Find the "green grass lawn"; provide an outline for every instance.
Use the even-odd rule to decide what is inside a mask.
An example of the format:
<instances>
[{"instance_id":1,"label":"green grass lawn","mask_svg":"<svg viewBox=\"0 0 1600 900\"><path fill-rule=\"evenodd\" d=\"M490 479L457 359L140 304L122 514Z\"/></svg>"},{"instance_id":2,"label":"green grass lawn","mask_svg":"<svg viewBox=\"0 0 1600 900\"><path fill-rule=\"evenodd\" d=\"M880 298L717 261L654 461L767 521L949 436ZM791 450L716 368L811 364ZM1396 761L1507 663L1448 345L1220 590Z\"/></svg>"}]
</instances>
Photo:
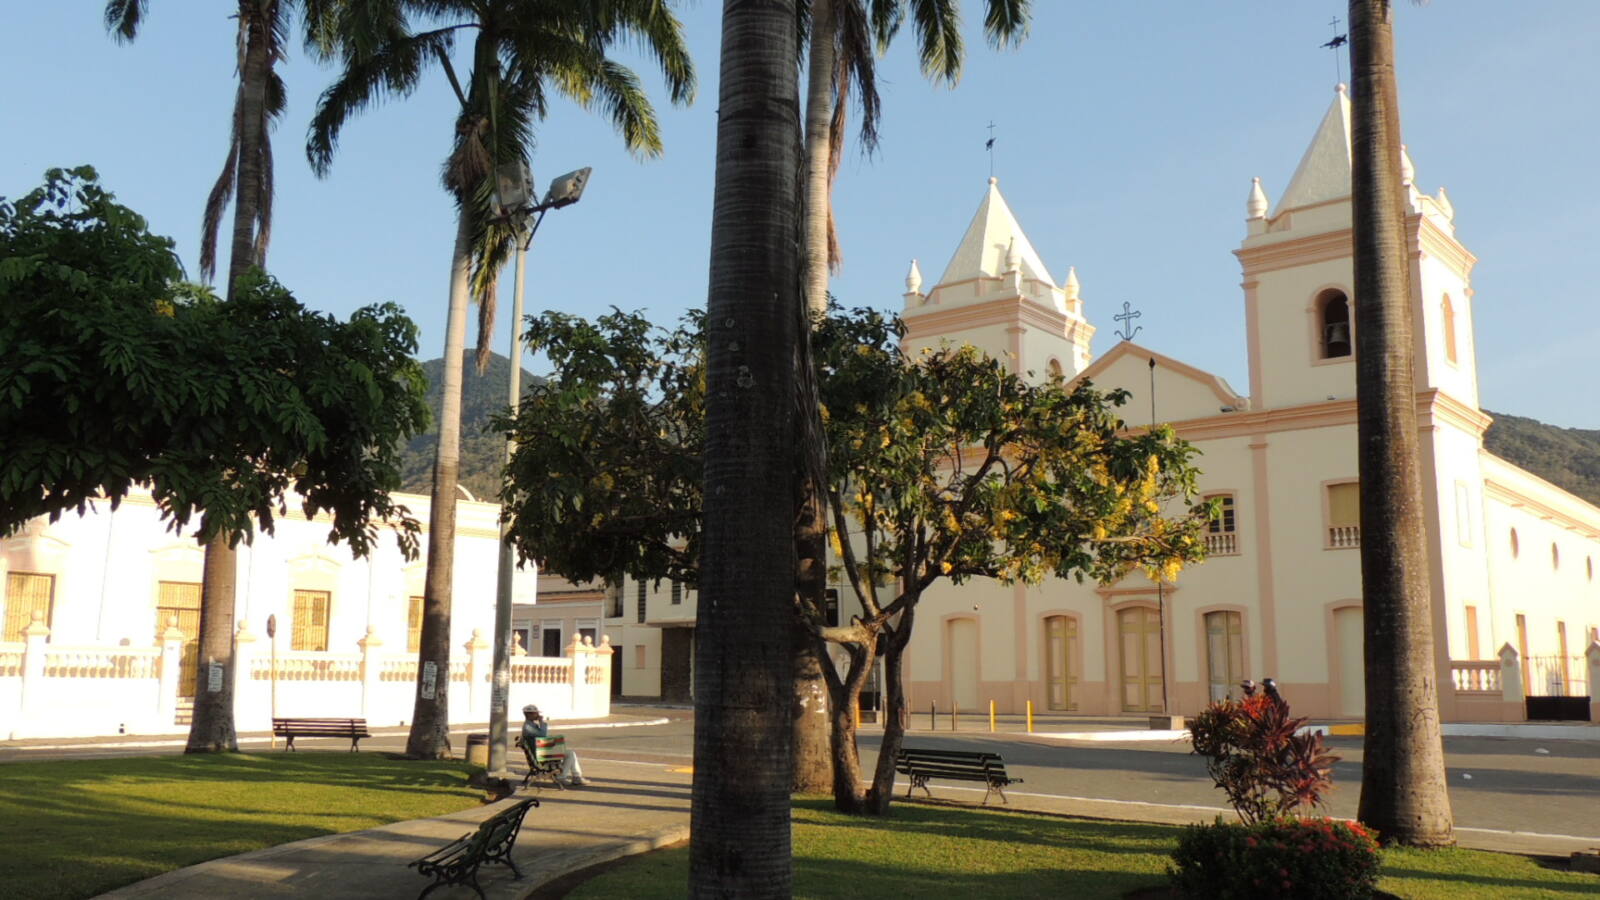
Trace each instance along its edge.
<instances>
[{"instance_id":1,"label":"green grass lawn","mask_svg":"<svg viewBox=\"0 0 1600 900\"><path fill-rule=\"evenodd\" d=\"M10 763L0 764L0 849L5 877L0 894L10 898L82 898L201 861L316 836L350 831L465 809L481 802L481 792L468 788L464 762L407 762L376 753L301 752L292 754L234 754Z\"/></svg>"},{"instance_id":2,"label":"green grass lawn","mask_svg":"<svg viewBox=\"0 0 1600 900\"><path fill-rule=\"evenodd\" d=\"M978 897L987 900L1014 898L1119 898L1129 890L1163 884L1168 860L1179 830L1175 827L899 803L888 820L850 817L833 812L827 800L799 800L794 811L794 894L797 898ZM1460 850L1439 852L1391 851L1385 855L1383 889L1410 900L1493 898L1566 898L1600 895L1600 876L1553 872L1524 857ZM570 898L674 898L683 896L688 867L688 849L682 846L648 854L612 867L569 893Z\"/></svg>"}]
</instances>

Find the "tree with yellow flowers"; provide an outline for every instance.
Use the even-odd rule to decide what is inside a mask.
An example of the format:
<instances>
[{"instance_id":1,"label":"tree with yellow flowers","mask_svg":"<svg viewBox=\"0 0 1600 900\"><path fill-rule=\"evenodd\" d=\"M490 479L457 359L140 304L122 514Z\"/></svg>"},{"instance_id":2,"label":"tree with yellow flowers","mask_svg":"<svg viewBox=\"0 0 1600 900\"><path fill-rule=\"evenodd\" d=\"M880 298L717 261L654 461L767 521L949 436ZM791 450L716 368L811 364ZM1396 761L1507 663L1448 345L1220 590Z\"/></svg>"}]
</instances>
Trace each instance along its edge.
<instances>
[{"instance_id":1,"label":"tree with yellow flowers","mask_svg":"<svg viewBox=\"0 0 1600 900\"><path fill-rule=\"evenodd\" d=\"M900 351L902 324L871 310L832 314L812 338L827 450L826 473L833 567L855 592L860 612L835 626L819 608L796 601L796 612L816 642L841 647L844 665L822 667L829 687L835 804L843 811L886 814L907 716L901 663L923 594L942 578L957 584L976 578L1035 584L1053 576L1112 582L1136 571L1167 580L1203 556L1201 533L1210 509L1195 500L1195 450L1165 428L1130 430L1115 412L1127 395L1054 380L1036 385L968 346L907 357ZM529 341L548 356L556 371L523 399L516 418L498 423L517 441L502 499L519 552L567 579L668 578L692 584L697 574L700 524L704 338L696 318L667 333L634 314L615 312L591 322L552 312L531 321ZM886 722L876 770L864 787L857 750L853 709L879 655L885 660Z\"/></svg>"}]
</instances>

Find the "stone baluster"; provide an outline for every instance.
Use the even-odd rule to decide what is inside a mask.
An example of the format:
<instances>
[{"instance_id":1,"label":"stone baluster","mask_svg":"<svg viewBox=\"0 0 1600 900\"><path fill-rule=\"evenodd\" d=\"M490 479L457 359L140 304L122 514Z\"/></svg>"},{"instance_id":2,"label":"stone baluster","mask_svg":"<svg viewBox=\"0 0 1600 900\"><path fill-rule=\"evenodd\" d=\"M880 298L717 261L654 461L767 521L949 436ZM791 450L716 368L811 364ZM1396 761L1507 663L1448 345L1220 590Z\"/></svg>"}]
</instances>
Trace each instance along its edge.
<instances>
[{"instance_id":1,"label":"stone baluster","mask_svg":"<svg viewBox=\"0 0 1600 900\"><path fill-rule=\"evenodd\" d=\"M362 656L360 673L362 688L362 715L370 721L378 719L380 680L382 668L381 649L383 642L378 635L376 626L369 626L366 633L358 642Z\"/></svg>"},{"instance_id":2,"label":"stone baluster","mask_svg":"<svg viewBox=\"0 0 1600 900\"><path fill-rule=\"evenodd\" d=\"M185 634L177 627L177 616L168 616L166 627L160 635L161 658L156 727L158 731L167 732L176 730L176 711L179 689L179 675Z\"/></svg>"},{"instance_id":3,"label":"stone baluster","mask_svg":"<svg viewBox=\"0 0 1600 900\"><path fill-rule=\"evenodd\" d=\"M468 683L469 689L468 706L474 722L487 720L487 697L491 672L491 643L485 638L482 628L473 629L471 637L464 646L468 653Z\"/></svg>"},{"instance_id":4,"label":"stone baluster","mask_svg":"<svg viewBox=\"0 0 1600 900\"><path fill-rule=\"evenodd\" d=\"M47 639L51 629L45 624L42 611L34 610L29 624L22 629L24 644L21 673L20 720L13 728L10 737L15 738L25 737L35 734L45 735L51 730L40 721L47 711L48 701L45 695L45 660Z\"/></svg>"}]
</instances>

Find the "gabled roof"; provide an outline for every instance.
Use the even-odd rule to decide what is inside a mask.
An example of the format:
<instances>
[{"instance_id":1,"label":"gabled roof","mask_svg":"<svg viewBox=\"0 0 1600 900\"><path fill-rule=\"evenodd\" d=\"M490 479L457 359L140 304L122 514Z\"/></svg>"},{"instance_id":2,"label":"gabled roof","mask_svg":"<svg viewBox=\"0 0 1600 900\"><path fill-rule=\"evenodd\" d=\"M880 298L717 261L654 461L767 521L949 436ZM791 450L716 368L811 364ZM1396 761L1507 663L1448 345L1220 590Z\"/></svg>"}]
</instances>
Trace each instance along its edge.
<instances>
[{"instance_id":1,"label":"gabled roof","mask_svg":"<svg viewBox=\"0 0 1600 900\"><path fill-rule=\"evenodd\" d=\"M1106 374L1120 362L1131 357L1137 363L1140 370L1144 370L1152 359L1163 372L1171 372L1192 383L1220 406L1231 406L1241 409L1248 408L1249 400L1235 391L1222 377L1198 368L1130 341L1123 341L1096 359L1093 363L1071 380L1071 384L1087 380L1104 387L1121 387L1140 395L1147 389L1144 377L1135 378L1128 384L1116 384L1105 379ZM1162 420L1174 421L1184 418L1212 415L1217 411L1208 400L1204 406L1191 404L1195 409L1181 410L1179 415L1173 415L1171 406L1161 413ZM1148 394L1142 402L1148 403Z\"/></svg>"},{"instance_id":2,"label":"gabled roof","mask_svg":"<svg viewBox=\"0 0 1600 900\"><path fill-rule=\"evenodd\" d=\"M1349 196L1351 191L1350 131L1350 101L1344 85L1339 84L1333 102L1329 107L1277 206L1273 216L1287 209L1302 207Z\"/></svg>"},{"instance_id":3,"label":"gabled roof","mask_svg":"<svg viewBox=\"0 0 1600 900\"><path fill-rule=\"evenodd\" d=\"M1055 285L1045 266L1027 238L998 189L997 180L991 176L985 196L938 284L948 284L980 277L1000 277L1006 270L1006 257L1012 246L1018 256L1023 277Z\"/></svg>"}]
</instances>

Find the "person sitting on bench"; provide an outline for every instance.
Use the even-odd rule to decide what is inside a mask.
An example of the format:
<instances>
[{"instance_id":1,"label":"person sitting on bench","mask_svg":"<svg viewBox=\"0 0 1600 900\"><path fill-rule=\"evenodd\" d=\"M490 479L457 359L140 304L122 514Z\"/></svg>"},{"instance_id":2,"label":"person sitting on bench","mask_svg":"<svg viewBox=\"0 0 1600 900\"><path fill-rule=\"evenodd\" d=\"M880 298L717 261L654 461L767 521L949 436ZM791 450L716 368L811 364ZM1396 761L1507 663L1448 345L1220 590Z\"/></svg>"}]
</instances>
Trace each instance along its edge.
<instances>
[{"instance_id":1,"label":"person sitting on bench","mask_svg":"<svg viewBox=\"0 0 1600 900\"><path fill-rule=\"evenodd\" d=\"M542 714L536 705L530 704L523 708L525 719L522 728L522 738L525 746L536 747L538 739L549 738L549 722ZM582 774L577 754L569 748L565 751L560 778L571 786L581 786L587 783Z\"/></svg>"}]
</instances>

